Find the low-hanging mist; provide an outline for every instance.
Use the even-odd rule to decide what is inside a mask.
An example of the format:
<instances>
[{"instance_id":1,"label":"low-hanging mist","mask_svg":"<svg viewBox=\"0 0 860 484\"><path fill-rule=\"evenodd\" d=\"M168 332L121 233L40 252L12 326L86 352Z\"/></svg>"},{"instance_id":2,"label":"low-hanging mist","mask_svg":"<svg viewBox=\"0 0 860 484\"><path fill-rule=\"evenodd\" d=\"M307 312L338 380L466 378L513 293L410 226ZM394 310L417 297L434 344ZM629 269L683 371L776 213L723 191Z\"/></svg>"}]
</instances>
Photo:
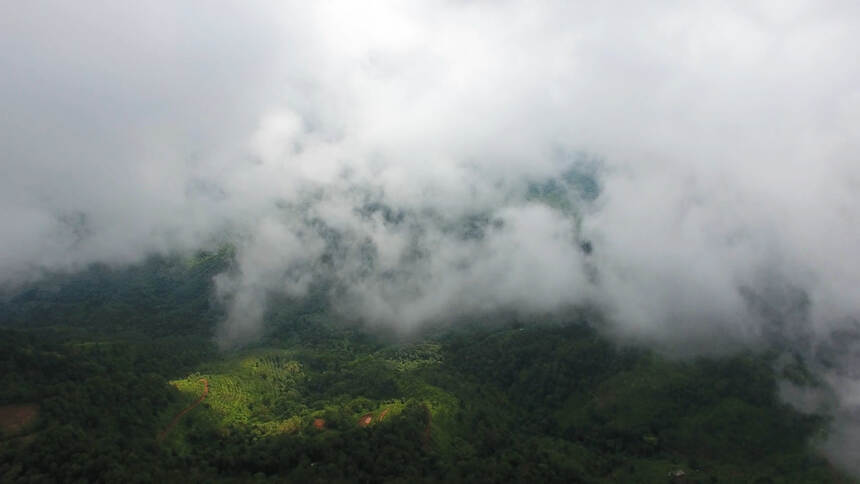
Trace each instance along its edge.
<instances>
[{"instance_id":1,"label":"low-hanging mist","mask_svg":"<svg viewBox=\"0 0 860 484\"><path fill-rule=\"evenodd\" d=\"M856 62L860 7L842 2L777 2L708 4L547 2L324 3L288 2L221 3L194 6L155 2L129 7L103 1L85 9L67 2L45 2L0 6L0 91L2 148L0 274L5 284L31 280L46 270L73 270L94 262L130 264L154 252L183 251L226 243L236 246L236 267L216 279L217 292L231 310L219 333L226 344L250 341L258 334L269 294L300 297L316 284L325 282L333 306L347 316L405 332L456 317L500 311L526 315L551 313L576 306L599 307L614 335L686 353L716 353L772 343L814 362L831 355L818 369L835 392L837 429L827 447L856 450L860 427L853 423L859 377L852 371L860 320L860 153L855 128L860 120L860 68ZM816 402L818 398L787 387L791 401ZM844 465L851 465L849 450L831 453Z\"/></svg>"}]
</instances>

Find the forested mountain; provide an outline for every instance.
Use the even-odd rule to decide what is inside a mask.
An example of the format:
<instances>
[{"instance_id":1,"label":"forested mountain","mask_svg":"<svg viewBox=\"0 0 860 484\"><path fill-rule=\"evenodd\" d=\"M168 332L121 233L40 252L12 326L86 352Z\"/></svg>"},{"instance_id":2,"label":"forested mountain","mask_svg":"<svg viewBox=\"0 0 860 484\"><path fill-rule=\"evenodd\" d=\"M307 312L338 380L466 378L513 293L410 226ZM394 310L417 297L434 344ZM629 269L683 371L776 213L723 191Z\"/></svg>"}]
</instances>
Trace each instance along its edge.
<instances>
[{"instance_id":1,"label":"forested mountain","mask_svg":"<svg viewBox=\"0 0 860 484\"><path fill-rule=\"evenodd\" d=\"M344 321L319 301L274 300L265 316L267 333L261 342L238 349L218 350L212 337L225 308L212 295L212 277L231 267L231 249L188 257L153 258L123 270L98 265L76 274L54 274L28 286L7 289L0 309L0 424L0 481L18 482L590 482L849 482L813 449L829 430L825 417L800 413L778 400L777 381L788 376L806 385L817 385L800 361L778 365L776 352L744 353L718 359L670 360L647 349L616 345L583 313L545 321L489 316L406 337Z\"/></svg>"}]
</instances>

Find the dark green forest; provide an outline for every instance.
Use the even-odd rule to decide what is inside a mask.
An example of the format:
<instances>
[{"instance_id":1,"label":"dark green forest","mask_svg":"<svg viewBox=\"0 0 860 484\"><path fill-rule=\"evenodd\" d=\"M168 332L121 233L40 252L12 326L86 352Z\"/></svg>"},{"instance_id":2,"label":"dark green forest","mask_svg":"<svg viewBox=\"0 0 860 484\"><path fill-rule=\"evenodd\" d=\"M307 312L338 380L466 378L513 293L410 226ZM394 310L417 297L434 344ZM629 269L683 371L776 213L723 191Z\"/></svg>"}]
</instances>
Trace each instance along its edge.
<instances>
[{"instance_id":1,"label":"dark green forest","mask_svg":"<svg viewBox=\"0 0 860 484\"><path fill-rule=\"evenodd\" d=\"M226 310L212 295L213 276L229 268L231 249L189 257L154 257L136 266L120 269L97 265L73 274L51 274L25 287L6 288L0 303L0 409L7 409L0 439L0 482L750 482L853 482L816 453L814 444L826 438L829 421L824 416L801 414L779 400L776 388L781 377L813 385L800 360L785 370L777 370L775 351L748 352L727 357L671 360L644 348L621 346L606 338L584 312L544 321L495 318L463 322L406 338L338 319L316 293L301 301L274 298L265 319L266 333L258 343L238 349L218 350L213 335ZM209 387L205 398L169 427L174 417L202 397L203 378ZM11 426L14 409L29 409L30 418Z\"/></svg>"}]
</instances>

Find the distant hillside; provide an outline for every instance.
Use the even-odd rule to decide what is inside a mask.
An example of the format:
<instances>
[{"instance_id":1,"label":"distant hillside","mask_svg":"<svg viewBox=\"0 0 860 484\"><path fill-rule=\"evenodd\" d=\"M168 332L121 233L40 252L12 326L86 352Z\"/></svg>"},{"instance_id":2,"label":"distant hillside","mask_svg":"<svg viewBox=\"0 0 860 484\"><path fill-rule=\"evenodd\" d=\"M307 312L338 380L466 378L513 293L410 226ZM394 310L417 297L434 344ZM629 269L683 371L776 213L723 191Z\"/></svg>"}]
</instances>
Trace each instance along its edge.
<instances>
[{"instance_id":1,"label":"distant hillside","mask_svg":"<svg viewBox=\"0 0 860 484\"><path fill-rule=\"evenodd\" d=\"M211 276L230 267L230 251L198 255L193 258L156 258L123 271L96 266L80 274L56 275L16 293L3 303L0 343L0 409L32 408L38 415L24 427L0 436L0 480L178 481L405 482L850 482L810 448L827 433L827 418L799 413L778 401L774 354L747 354L716 360L669 361L645 349L615 346L579 317L564 321L474 321L406 340L343 323L319 305L276 300L267 314L267 336L252 347L228 352L217 352L211 335L222 312L211 297ZM207 379L209 391L202 403L175 420L178 414L201 396L200 378ZM795 364L785 374L804 385L804 368ZM177 420L161 442L155 438Z\"/></svg>"}]
</instances>

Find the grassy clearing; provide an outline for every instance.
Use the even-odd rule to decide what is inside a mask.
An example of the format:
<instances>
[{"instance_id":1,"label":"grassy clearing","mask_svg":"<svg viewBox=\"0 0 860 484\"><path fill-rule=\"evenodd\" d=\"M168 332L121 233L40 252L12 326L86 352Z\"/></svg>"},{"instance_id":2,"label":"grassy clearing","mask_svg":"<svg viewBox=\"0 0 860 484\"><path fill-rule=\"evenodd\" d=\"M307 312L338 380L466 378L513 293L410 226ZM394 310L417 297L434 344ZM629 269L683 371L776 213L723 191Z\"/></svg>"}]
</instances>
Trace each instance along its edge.
<instances>
[{"instance_id":1,"label":"grassy clearing","mask_svg":"<svg viewBox=\"0 0 860 484\"><path fill-rule=\"evenodd\" d=\"M411 345L378 351L370 354L351 351L336 340L329 351L302 352L302 348L288 349L265 348L236 353L219 361L206 364L184 378L170 381L184 396L181 403L185 404L199 397L203 385L198 381L203 376L209 380L209 396L193 413L203 414L182 423L175 436L167 440L173 445L183 447L181 442L195 426L228 429L235 426L250 429L260 435L305 434L315 435L321 430L314 427L314 420L321 419L325 422L324 429L342 431L357 427L362 417L371 416L368 428L396 420L410 402L427 405L432 413L435 441L447 448L446 428L453 425L457 399L451 394L424 381L420 376L421 371L440 364L442 358L439 344Z\"/></svg>"}]
</instances>

